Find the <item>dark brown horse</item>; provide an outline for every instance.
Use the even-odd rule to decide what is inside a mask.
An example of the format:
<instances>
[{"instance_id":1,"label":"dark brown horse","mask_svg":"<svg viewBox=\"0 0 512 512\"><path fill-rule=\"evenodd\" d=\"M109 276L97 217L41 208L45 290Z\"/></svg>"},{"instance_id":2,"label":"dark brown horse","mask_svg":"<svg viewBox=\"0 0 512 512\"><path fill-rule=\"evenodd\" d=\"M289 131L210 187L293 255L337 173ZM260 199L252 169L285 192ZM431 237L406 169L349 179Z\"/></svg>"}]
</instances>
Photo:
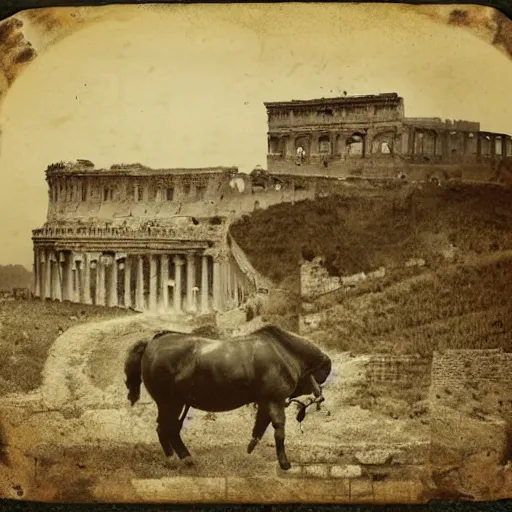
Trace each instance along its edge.
<instances>
[{"instance_id":1,"label":"dark brown horse","mask_svg":"<svg viewBox=\"0 0 512 512\"><path fill-rule=\"evenodd\" d=\"M189 452L180 436L183 421L190 406L205 411L217 412L233 410L252 403L257 404L257 412L251 440L247 450L251 453L271 422L274 429L277 457L281 468L286 470L291 467L285 452L285 408L289 400L299 396L313 394L317 397L321 396L321 385L325 382L331 371L331 359L312 343L273 325L268 325L246 336L224 340L206 338L199 335L170 332L159 333L149 341L140 341L130 349L125 363L126 385L129 391L128 398L133 405L139 400L141 380L158 407L157 433L165 455L171 458L175 451L180 459L191 461Z\"/></svg>"}]
</instances>

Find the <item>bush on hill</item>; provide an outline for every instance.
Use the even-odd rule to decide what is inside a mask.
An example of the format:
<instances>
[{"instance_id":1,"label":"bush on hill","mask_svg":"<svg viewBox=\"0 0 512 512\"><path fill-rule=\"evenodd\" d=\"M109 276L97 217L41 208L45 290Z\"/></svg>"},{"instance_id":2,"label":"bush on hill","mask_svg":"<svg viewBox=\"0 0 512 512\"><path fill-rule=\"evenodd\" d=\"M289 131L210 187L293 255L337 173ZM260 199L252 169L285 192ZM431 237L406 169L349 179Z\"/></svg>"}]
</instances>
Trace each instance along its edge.
<instances>
[{"instance_id":1,"label":"bush on hill","mask_svg":"<svg viewBox=\"0 0 512 512\"><path fill-rule=\"evenodd\" d=\"M277 283L297 272L301 258L310 259L315 256L325 256L327 269L334 275L346 275L362 271L368 271L383 266L401 266L410 258L421 257L434 267L439 261L441 247L448 247L450 242L462 251L481 252L512 249L512 190L494 185L478 185L455 183L441 187L416 187L405 197L400 196L400 191L388 190L374 197L333 195L322 199L301 201L294 204L279 204L246 216L231 226L231 233L257 269Z\"/></svg>"}]
</instances>

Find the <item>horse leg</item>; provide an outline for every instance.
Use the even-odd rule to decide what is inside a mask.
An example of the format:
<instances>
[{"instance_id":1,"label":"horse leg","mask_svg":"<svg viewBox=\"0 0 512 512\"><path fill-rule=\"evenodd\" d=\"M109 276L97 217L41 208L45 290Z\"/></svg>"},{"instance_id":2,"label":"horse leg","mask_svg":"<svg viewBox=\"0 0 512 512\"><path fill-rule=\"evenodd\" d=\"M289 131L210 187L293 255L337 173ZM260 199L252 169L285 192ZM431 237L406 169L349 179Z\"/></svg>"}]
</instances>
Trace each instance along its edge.
<instances>
[{"instance_id":1,"label":"horse leg","mask_svg":"<svg viewBox=\"0 0 512 512\"><path fill-rule=\"evenodd\" d=\"M172 460L174 453L171 441L171 432L168 427L169 423L168 413L167 409L159 406L158 410L157 427L157 432L159 440L167 460L168 464L172 465Z\"/></svg>"},{"instance_id":2,"label":"horse leg","mask_svg":"<svg viewBox=\"0 0 512 512\"><path fill-rule=\"evenodd\" d=\"M181 439L180 432L183 425L183 421L185 417L181 418L179 416L183 408L183 405L181 405L173 410L176 413L169 417L168 427L170 435L170 439L173 447L176 453L180 459L184 459L187 464L192 464L191 454Z\"/></svg>"},{"instance_id":3,"label":"horse leg","mask_svg":"<svg viewBox=\"0 0 512 512\"><path fill-rule=\"evenodd\" d=\"M285 422L286 418L284 405L279 403L273 402L269 404L268 409L272 425L274 429L276 448L276 452L279 464L282 470L286 470L290 469L291 465L288 460L285 450Z\"/></svg>"},{"instance_id":4,"label":"horse leg","mask_svg":"<svg viewBox=\"0 0 512 512\"><path fill-rule=\"evenodd\" d=\"M250 455L254 449L257 445L260 440L263 436L267 428L270 423L270 418L267 406L263 404L259 404L258 407L255 422L252 433L252 438L248 446L247 451Z\"/></svg>"},{"instance_id":5,"label":"horse leg","mask_svg":"<svg viewBox=\"0 0 512 512\"><path fill-rule=\"evenodd\" d=\"M180 427L180 432L187 415L190 408L190 405L185 405L185 408L181 416L179 421L180 421L181 426Z\"/></svg>"}]
</instances>

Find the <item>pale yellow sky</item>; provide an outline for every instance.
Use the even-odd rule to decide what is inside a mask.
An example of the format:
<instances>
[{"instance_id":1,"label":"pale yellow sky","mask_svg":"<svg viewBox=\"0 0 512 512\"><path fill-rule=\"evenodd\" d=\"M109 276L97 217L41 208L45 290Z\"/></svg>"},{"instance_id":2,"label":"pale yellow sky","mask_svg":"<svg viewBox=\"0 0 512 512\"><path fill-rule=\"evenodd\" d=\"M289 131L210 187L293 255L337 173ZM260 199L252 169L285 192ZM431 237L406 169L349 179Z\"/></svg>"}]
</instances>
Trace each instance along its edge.
<instances>
[{"instance_id":1,"label":"pale yellow sky","mask_svg":"<svg viewBox=\"0 0 512 512\"><path fill-rule=\"evenodd\" d=\"M98 166L137 162L153 167L236 165L244 172L259 164L265 166L266 146L266 113L262 102L340 95L345 90L350 94L397 92L404 97L407 116L434 116L481 121L482 129L512 133L512 66L508 57L466 30L445 26L418 14L414 9L398 5L302 4L251 5L115 6L101 19L41 52L45 39L36 27L28 27L29 38L40 51L38 56L14 83L1 106L0 191L0 239L4 242L0 257L0 264L14 263L31 264L31 229L45 222L47 198L44 170L50 162L88 158Z\"/></svg>"}]
</instances>

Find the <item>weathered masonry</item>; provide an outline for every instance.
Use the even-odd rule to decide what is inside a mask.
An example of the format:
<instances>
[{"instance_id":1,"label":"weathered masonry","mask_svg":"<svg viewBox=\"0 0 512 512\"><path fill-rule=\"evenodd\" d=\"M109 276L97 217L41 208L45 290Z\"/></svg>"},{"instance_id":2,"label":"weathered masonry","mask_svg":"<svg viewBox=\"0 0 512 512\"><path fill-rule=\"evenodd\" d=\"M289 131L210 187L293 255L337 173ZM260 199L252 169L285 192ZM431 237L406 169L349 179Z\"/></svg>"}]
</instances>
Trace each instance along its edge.
<instances>
[{"instance_id":1,"label":"weathered masonry","mask_svg":"<svg viewBox=\"0 0 512 512\"><path fill-rule=\"evenodd\" d=\"M395 171L422 165L432 167L474 165L473 171L484 170L490 167L494 161L512 156L512 140L510 135L481 131L479 122L442 120L438 118L407 118L404 114L404 100L394 92L386 94L265 103L268 116L268 149L267 164L269 172L334 173L348 173L355 168L374 168L377 175L385 175L386 167Z\"/></svg>"},{"instance_id":2,"label":"weathered masonry","mask_svg":"<svg viewBox=\"0 0 512 512\"><path fill-rule=\"evenodd\" d=\"M80 161L76 164L60 164L49 166L46 172L49 189L48 220L42 228L33 230L34 256L34 291L36 297L98 305L132 307L139 310L207 313L235 308L254 290L254 285L240 268L226 243L226 223L223 217L202 218L176 215L186 202L195 203L217 192L220 185L237 171L229 168L151 171L140 166L120 166L106 170L97 170L88 162ZM108 210L116 202L115 212Z\"/></svg>"}]
</instances>

